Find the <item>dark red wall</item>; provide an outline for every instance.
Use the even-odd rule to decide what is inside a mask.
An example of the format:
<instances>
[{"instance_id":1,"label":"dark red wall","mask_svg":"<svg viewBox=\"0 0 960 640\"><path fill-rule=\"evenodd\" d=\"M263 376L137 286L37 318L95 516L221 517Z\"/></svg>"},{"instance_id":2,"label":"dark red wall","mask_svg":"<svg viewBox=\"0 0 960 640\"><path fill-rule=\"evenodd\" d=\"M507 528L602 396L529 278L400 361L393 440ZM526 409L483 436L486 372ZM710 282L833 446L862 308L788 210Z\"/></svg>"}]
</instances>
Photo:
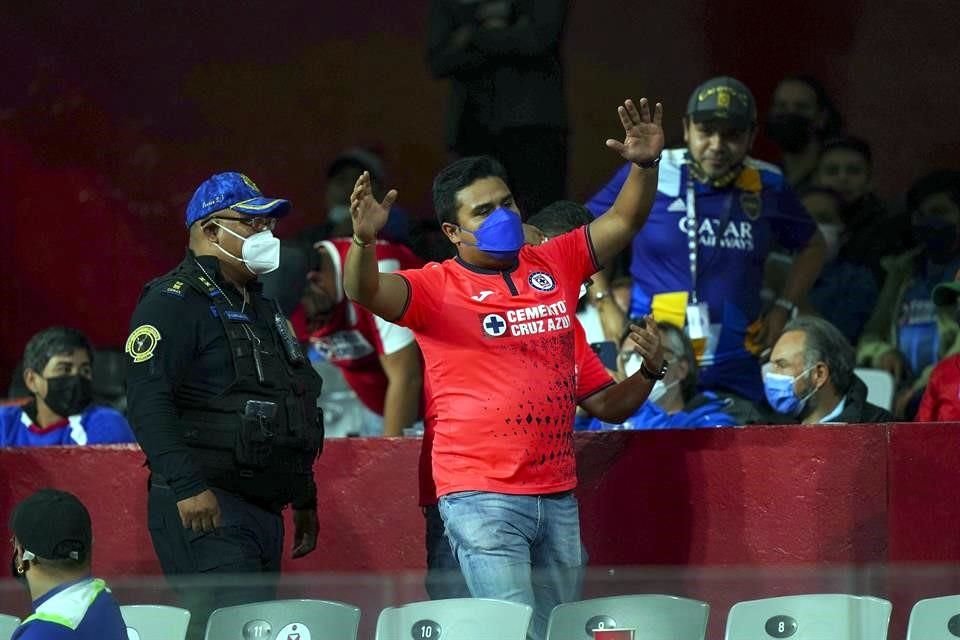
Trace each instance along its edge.
<instances>
[{"instance_id":1,"label":"dark red wall","mask_svg":"<svg viewBox=\"0 0 960 640\"><path fill-rule=\"evenodd\" d=\"M867 425L809 428L749 428L577 435L583 532L593 565L692 565L696 566L793 565L808 563L945 562L960 561L960 542L944 532L944 524L960 520L960 507L948 489L960 482L960 425ZM399 571L423 567L422 517L417 507L415 478L419 441L391 439L339 439L330 441L316 466L320 495L322 553L285 565L286 571ZM97 571L109 575L157 573L144 522L146 479L142 453L132 446L90 448L0 449L0 540L5 535L6 516L15 502L39 487L52 486L74 490L92 511L99 548L111 551L97 556Z\"/></svg>"},{"instance_id":2,"label":"dark red wall","mask_svg":"<svg viewBox=\"0 0 960 640\"><path fill-rule=\"evenodd\" d=\"M182 209L194 186L211 172L231 168L246 170L269 192L291 197L299 214L286 226L288 231L322 214L323 167L339 149L354 144L380 145L390 166L390 183L400 189L402 202L421 215L429 215L429 183L446 156L440 141L446 86L430 78L423 63L426 0L267 3L204 2L174 7L161 3L68 3L40 0L0 5L0 54L5 62L0 99L0 180L4 228L0 248L5 260L0 283L0 389L30 334L55 322L83 328L99 346L120 346L141 284L175 264L183 249ZM850 130L869 138L876 146L877 183L884 196L898 195L915 175L935 165L953 163L960 127L950 97L960 59L953 4L942 0L889 3L882 0L789 1L759 5L732 0L636 2L632 0L573 2L566 41L568 93L572 116L571 194L581 199L598 187L618 163L602 142L618 130L615 105L625 97L646 95L664 100L671 137L678 135L681 111L691 87L709 75L731 72L751 84L763 109L779 76L808 70L821 76L847 115Z\"/></svg>"},{"instance_id":3,"label":"dark red wall","mask_svg":"<svg viewBox=\"0 0 960 640\"><path fill-rule=\"evenodd\" d=\"M887 595L897 601L897 629L914 600L959 588L955 574L898 574L899 567L913 563L956 564L960 559L955 523L960 519L960 507L952 489L960 484L960 424L823 426L819 427L759 427L730 429L577 434L582 530L592 567L618 567L607 577L593 573L587 594L662 591L699 597L714 604L714 625L721 623L727 607L739 599L825 590ZM321 574L300 586L316 596L355 600L366 608L422 598L423 518L417 505L416 470L420 441L394 439L342 439L329 441L315 468L319 487L320 537L317 551L306 559L284 562L287 574ZM145 497L147 475L136 447L77 448L0 450L0 540L7 539L6 523L13 504L40 487L53 486L74 491L91 510L96 541L95 572L115 580L159 573L146 527ZM629 571L639 566L663 566L662 574ZM415 574L395 583L393 574L409 571ZM864 567L866 578L845 569Z\"/></svg>"}]
</instances>

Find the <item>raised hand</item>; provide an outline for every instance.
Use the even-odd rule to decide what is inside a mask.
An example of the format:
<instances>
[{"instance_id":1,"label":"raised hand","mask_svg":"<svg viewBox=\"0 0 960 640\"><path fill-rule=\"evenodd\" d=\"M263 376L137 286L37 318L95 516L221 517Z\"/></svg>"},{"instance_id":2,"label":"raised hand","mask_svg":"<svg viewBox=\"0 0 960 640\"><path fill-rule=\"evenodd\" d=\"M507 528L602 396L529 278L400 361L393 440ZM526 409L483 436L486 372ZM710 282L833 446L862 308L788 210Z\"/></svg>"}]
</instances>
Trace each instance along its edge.
<instances>
[{"instance_id":1,"label":"raised hand","mask_svg":"<svg viewBox=\"0 0 960 640\"><path fill-rule=\"evenodd\" d=\"M623 142L612 139L606 140L606 146L616 151L626 160L640 165L655 161L660 155L664 147L665 141L662 125L663 108L661 103L656 103L652 117L648 100L642 97L639 104L639 110L632 100L626 100L622 106L618 107L618 113L625 132Z\"/></svg>"},{"instance_id":2,"label":"raised hand","mask_svg":"<svg viewBox=\"0 0 960 640\"><path fill-rule=\"evenodd\" d=\"M629 337L635 352L643 357L649 370L658 371L662 365L663 357L662 343L659 329L652 316L648 315L642 318L643 325L631 324Z\"/></svg>"},{"instance_id":3,"label":"raised hand","mask_svg":"<svg viewBox=\"0 0 960 640\"><path fill-rule=\"evenodd\" d=\"M350 198L350 207L354 233L358 239L364 242L372 242L376 239L376 235L386 224L390 210L398 195L397 190L390 190L385 196L382 202L377 202L373 194L369 172L365 171L358 179Z\"/></svg>"}]
</instances>

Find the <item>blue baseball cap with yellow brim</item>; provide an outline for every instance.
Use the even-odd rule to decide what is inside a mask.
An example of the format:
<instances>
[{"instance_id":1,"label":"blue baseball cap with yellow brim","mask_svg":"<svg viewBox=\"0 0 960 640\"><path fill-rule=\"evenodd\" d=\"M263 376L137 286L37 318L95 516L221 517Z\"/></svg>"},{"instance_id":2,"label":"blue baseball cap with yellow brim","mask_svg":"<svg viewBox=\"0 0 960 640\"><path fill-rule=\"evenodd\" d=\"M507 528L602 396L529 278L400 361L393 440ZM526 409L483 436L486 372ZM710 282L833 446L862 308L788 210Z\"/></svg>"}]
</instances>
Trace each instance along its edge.
<instances>
[{"instance_id":1,"label":"blue baseball cap with yellow brim","mask_svg":"<svg viewBox=\"0 0 960 640\"><path fill-rule=\"evenodd\" d=\"M186 208L186 224L188 228L194 223L207 217L217 211L228 209L251 216L282 217L289 213L291 206L289 200L265 197L255 183L247 176L238 172L224 172L212 176L201 184L194 193Z\"/></svg>"}]
</instances>

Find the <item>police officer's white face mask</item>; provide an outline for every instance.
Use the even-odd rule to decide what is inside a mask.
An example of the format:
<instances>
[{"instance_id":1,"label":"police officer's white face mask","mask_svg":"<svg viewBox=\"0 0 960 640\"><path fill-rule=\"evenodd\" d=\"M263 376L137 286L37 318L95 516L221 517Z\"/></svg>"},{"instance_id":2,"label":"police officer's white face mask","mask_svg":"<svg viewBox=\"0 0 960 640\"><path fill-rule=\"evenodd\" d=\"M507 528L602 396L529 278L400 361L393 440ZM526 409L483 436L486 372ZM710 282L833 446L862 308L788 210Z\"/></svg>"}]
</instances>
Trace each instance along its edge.
<instances>
[{"instance_id":1,"label":"police officer's white face mask","mask_svg":"<svg viewBox=\"0 0 960 640\"><path fill-rule=\"evenodd\" d=\"M255 275L260 275L269 273L279 268L280 254L280 240L273 235L272 231L266 230L257 233L245 238L216 221L212 221L221 229L243 241L242 248L242 257L235 256L224 249L219 244L215 245L223 253L243 263L249 271Z\"/></svg>"}]
</instances>

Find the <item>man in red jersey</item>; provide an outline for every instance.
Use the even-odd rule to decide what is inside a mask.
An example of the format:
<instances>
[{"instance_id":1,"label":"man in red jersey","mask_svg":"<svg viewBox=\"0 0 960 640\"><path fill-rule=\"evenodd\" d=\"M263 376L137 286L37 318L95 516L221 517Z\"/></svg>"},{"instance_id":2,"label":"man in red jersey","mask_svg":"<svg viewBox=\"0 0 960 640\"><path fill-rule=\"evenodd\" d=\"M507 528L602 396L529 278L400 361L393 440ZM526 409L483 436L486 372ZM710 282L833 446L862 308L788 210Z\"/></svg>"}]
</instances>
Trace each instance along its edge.
<instances>
[{"instance_id":1,"label":"man in red jersey","mask_svg":"<svg viewBox=\"0 0 960 640\"><path fill-rule=\"evenodd\" d=\"M620 424L646 402L654 383L638 372L617 384L588 342L585 332L579 322L575 322L575 354L577 365L577 388L575 397L577 405L593 417L612 424ZM425 520L425 538L427 569L425 587L431 599L469 597L470 593L446 535L431 472L431 453L429 447L423 446L419 463L419 492ZM584 224L578 216L570 215L572 203L560 201L547 207L529 219L538 226L524 225L526 241L537 246L549 238L559 236L592 221L593 217L589 213ZM660 333L652 317L646 317L640 325L631 325L629 335L631 348L646 361L660 361L663 357ZM581 298L587 294L586 287L582 287Z\"/></svg>"},{"instance_id":2,"label":"man in red jersey","mask_svg":"<svg viewBox=\"0 0 960 640\"><path fill-rule=\"evenodd\" d=\"M307 284L301 303L291 314L290 321L299 340L310 344L317 353L341 371L345 380L357 395L364 409L362 422L358 427L360 436L400 436L404 428L412 426L419 417L422 394L422 366L420 353L411 330L386 321L345 298L342 284L344 259L351 243L350 238L319 241L315 246L316 258L307 277ZM382 273L420 267L424 263L404 245L380 240L375 248L378 266Z\"/></svg>"},{"instance_id":3,"label":"man in red jersey","mask_svg":"<svg viewBox=\"0 0 960 640\"><path fill-rule=\"evenodd\" d=\"M635 165L612 209L589 225L535 247L524 246L521 219L501 166L490 157L463 158L443 170L434 181L433 202L445 234L458 250L457 258L420 269L382 275L377 268L374 241L397 194L391 190L380 204L373 198L367 174L360 177L350 201L355 233L345 264L344 290L348 296L377 315L413 330L425 360L425 446L430 446L432 473L448 538L459 561L471 595L523 602L535 608L531 637L543 638L548 614L554 605L577 598L584 561L580 539L572 429L577 390L574 315L582 283L628 244L647 218L656 189L658 160L663 147L662 107L658 104L652 117L646 99L638 107L628 100L618 111L625 131L624 141L608 140L606 144ZM663 362L650 362L642 370L650 380L663 376Z\"/></svg>"}]
</instances>

